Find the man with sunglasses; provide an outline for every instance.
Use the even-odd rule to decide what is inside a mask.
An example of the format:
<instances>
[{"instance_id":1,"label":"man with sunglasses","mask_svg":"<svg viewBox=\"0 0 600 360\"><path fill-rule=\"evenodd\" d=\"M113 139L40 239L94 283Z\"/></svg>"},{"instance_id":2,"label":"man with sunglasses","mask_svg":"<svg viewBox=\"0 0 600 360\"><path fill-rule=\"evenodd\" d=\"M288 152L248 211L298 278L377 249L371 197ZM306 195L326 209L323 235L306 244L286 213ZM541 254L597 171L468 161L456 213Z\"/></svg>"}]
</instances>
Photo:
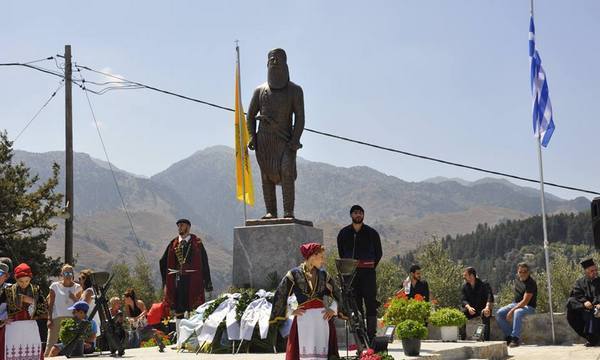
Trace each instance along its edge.
<instances>
[{"instance_id":1,"label":"man with sunglasses","mask_svg":"<svg viewBox=\"0 0 600 360\"><path fill-rule=\"evenodd\" d=\"M520 345L520 335L522 326L522 322L526 315L535 314L537 299L537 284L532 277L531 279L529 266L525 263L520 263L516 266L518 268L514 291L514 302L498 310L496 320L505 335L509 347L516 347Z\"/></svg>"}]
</instances>

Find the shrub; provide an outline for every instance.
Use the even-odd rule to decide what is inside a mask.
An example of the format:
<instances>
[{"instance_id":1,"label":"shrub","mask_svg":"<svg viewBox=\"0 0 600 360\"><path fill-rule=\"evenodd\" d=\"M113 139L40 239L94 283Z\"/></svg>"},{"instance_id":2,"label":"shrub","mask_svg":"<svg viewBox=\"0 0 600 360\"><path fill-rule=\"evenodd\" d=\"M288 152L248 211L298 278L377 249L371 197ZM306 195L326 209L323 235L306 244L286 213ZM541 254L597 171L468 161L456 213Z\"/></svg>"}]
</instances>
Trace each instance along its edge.
<instances>
[{"instance_id":1,"label":"shrub","mask_svg":"<svg viewBox=\"0 0 600 360\"><path fill-rule=\"evenodd\" d=\"M434 241L422 247L417 254L417 262L421 267L424 278L428 281L430 292L430 300L435 298L440 306L459 306L460 302L462 281L462 266L450 258L448 250L444 249L442 242L434 237Z\"/></svg>"},{"instance_id":2,"label":"shrub","mask_svg":"<svg viewBox=\"0 0 600 360\"><path fill-rule=\"evenodd\" d=\"M420 301L412 299L408 299L400 297L395 297L386 304L387 308L384 315L383 320L386 325L397 325L405 320L413 320L421 323L425 323L429 317L431 309L430 303L424 301Z\"/></svg>"},{"instance_id":3,"label":"shrub","mask_svg":"<svg viewBox=\"0 0 600 360\"><path fill-rule=\"evenodd\" d=\"M432 325L440 327L443 326L463 326L467 321L466 317L460 310L452 308L442 308L432 313L429 319Z\"/></svg>"},{"instance_id":4,"label":"shrub","mask_svg":"<svg viewBox=\"0 0 600 360\"><path fill-rule=\"evenodd\" d=\"M398 324L396 330L397 336L402 339L425 339L428 335L428 331L426 327L421 323L417 321L411 320L405 320Z\"/></svg>"}]
</instances>

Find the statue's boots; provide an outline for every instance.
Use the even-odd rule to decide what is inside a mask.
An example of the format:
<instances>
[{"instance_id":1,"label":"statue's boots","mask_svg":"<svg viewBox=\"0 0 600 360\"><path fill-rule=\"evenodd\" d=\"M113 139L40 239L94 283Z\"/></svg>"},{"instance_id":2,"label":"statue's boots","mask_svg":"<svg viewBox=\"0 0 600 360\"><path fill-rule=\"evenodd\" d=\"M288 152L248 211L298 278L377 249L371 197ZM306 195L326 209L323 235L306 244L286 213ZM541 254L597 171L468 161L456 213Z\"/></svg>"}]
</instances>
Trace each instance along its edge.
<instances>
[{"instance_id":1,"label":"statue's boots","mask_svg":"<svg viewBox=\"0 0 600 360\"><path fill-rule=\"evenodd\" d=\"M262 184L263 194L265 203L266 213L263 217L263 219L268 219L277 218L277 210L276 191L275 184L263 175Z\"/></svg>"},{"instance_id":2,"label":"statue's boots","mask_svg":"<svg viewBox=\"0 0 600 360\"><path fill-rule=\"evenodd\" d=\"M284 218L294 218L294 213L295 191L295 186L293 178L284 177L282 184L282 192L284 212Z\"/></svg>"}]
</instances>

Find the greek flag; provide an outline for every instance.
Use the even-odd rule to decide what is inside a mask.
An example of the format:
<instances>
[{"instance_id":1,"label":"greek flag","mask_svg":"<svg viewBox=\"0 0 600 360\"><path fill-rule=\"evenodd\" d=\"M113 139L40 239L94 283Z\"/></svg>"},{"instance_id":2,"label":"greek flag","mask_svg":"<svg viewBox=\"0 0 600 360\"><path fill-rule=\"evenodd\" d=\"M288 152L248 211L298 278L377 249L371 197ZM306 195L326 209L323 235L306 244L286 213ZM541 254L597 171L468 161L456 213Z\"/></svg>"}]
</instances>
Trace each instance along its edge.
<instances>
[{"instance_id":1,"label":"greek flag","mask_svg":"<svg viewBox=\"0 0 600 360\"><path fill-rule=\"evenodd\" d=\"M541 64L541 59L538 52L535 48L535 33L533 15L530 19L529 40L529 52L531 67L531 72L530 76L531 84L531 88L533 99L533 130L535 135L540 137L542 146L547 147L555 128L553 120L552 109L549 93L546 75Z\"/></svg>"}]
</instances>

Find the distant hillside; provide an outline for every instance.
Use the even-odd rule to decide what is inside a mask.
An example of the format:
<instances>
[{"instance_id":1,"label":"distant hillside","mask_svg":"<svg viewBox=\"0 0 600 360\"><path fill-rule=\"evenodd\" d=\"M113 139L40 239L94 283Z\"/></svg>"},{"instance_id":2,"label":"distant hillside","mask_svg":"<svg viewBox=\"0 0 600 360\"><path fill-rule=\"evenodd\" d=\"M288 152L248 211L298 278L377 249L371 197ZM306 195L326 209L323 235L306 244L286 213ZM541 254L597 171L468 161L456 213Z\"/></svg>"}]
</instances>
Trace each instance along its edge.
<instances>
[{"instance_id":1,"label":"distant hillside","mask_svg":"<svg viewBox=\"0 0 600 360\"><path fill-rule=\"evenodd\" d=\"M385 257L390 257L407 252L423 241L429 241L432 235L461 234L473 231L479 223L497 224L508 219L521 219L539 213L539 199L535 189L518 186L500 179L485 179L465 185L455 181L421 182L407 182L366 167L345 168L299 159L298 169L296 217L311 220L324 229L326 246L334 246L338 229L350 221L348 211L352 204L359 203L366 209L366 222L377 228L382 236ZM181 217L189 217L193 224L193 231L204 237L218 286L227 286L230 278L233 228L242 225L242 205L234 197L234 168L233 149L223 146L216 146L199 151L148 179L116 168L116 176L125 201L132 216L135 231L150 261L155 264L167 243L176 233L174 219ZM75 205L75 249L80 265L106 269L114 261L133 261L138 246L126 218L110 172L105 163L82 153L76 153L74 161ZM23 161L44 179L50 175L50 163L57 161L64 172L64 155L61 151L39 154L16 151L14 161ZM548 211L553 213L579 211L589 208L589 201L584 198L565 200L549 195L547 203ZM252 159L256 206L249 209L249 217L256 218L263 215L264 211L258 166L252 154ZM62 234L56 233L48 250L53 255L63 254ZM60 191L64 190L64 177L61 176Z\"/></svg>"},{"instance_id":2,"label":"distant hillside","mask_svg":"<svg viewBox=\"0 0 600 360\"><path fill-rule=\"evenodd\" d=\"M442 242L452 258L467 266L474 266L482 277L487 279L495 287L509 280L514 278L516 263L526 261L534 267L544 267L543 238L542 219L540 215L521 220L509 220L493 226L484 223L478 225L474 231L465 235L446 236ZM575 214L556 214L547 218L548 238L551 246L563 248L565 254L573 260L577 261L588 253L593 244L591 216L589 210ZM405 267L414 261L414 253L419 250L414 250L396 259Z\"/></svg>"}]
</instances>

